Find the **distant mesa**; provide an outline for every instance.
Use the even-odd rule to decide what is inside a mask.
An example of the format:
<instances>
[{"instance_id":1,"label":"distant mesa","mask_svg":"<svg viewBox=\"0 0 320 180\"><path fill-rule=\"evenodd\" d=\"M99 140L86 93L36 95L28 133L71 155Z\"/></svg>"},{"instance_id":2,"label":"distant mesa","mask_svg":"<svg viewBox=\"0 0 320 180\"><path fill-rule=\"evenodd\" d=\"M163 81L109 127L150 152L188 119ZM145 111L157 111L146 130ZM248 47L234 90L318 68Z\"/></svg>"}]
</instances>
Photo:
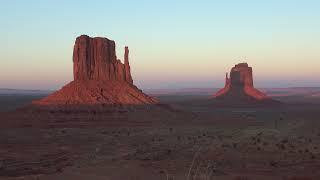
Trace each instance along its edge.
<instances>
[{"instance_id":1,"label":"distant mesa","mask_svg":"<svg viewBox=\"0 0 320 180\"><path fill-rule=\"evenodd\" d=\"M229 101L233 102L234 101L268 101L272 99L267 96L267 95L255 88L254 87L253 82L252 67L249 67L247 63L239 63L232 68L230 73L230 77L228 77L228 72L226 75L225 83L225 87L217 92L214 96L216 99Z\"/></svg>"},{"instance_id":2,"label":"distant mesa","mask_svg":"<svg viewBox=\"0 0 320 180\"><path fill-rule=\"evenodd\" d=\"M86 35L77 36L75 43L73 53L73 70L74 80L62 88L62 89L55 92L47 97L37 101L34 101L33 104L38 105L83 105L106 104L111 105L118 104L122 105L131 104L154 104L159 102L157 100L145 94L133 84L133 80L131 75L129 61L129 51L128 47L125 47L124 60L124 64L116 57L115 42L106 38L98 37L92 38Z\"/></svg>"}]
</instances>

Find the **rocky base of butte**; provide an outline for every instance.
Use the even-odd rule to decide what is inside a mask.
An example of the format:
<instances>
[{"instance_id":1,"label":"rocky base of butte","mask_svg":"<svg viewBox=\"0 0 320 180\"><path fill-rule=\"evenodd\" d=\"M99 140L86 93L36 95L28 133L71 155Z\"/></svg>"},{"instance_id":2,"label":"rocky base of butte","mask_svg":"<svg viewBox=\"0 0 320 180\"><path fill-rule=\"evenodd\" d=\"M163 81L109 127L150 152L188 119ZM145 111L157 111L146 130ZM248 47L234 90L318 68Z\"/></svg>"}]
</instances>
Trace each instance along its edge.
<instances>
[{"instance_id":1,"label":"rocky base of butte","mask_svg":"<svg viewBox=\"0 0 320 180\"><path fill-rule=\"evenodd\" d=\"M35 105L94 105L98 104L115 105L146 104L153 104L157 103L157 100L145 94L133 84L133 81L131 75L129 61L129 48L125 46L124 64L116 57L115 42L106 38L97 37L93 38L83 35L76 39L73 54L73 62L74 80L65 86L60 90L55 92L47 97L32 103Z\"/></svg>"},{"instance_id":2,"label":"rocky base of butte","mask_svg":"<svg viewBox=\"0 0 320 180\"><path fill-rule=\"evenodd\" d=\"M234 103L241 102L276 102L267 96L267 95L255 88L253 84L252 67L249 67L247 63L239 63L232 68L230 72L230 78L228 77L228 73L226 74L225 87L217 92L214 96L214 98L218 100L222 100L226 102L230 102Z\"/></svg>"}]
</instances>

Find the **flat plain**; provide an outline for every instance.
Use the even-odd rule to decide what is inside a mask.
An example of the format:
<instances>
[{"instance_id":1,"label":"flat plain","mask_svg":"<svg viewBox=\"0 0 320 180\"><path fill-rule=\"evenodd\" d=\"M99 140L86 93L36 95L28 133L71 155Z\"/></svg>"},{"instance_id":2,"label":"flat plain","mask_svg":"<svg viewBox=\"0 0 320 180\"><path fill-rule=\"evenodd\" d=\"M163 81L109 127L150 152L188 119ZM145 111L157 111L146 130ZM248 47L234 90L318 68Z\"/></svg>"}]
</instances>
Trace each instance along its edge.
<instances>
[{"instance_id":1,"label":"flat plain","mask_svg":"<svg viewBox=\"0 0 320 180\"><path fill-rule=\"evenodd\" d=\"M176 180L197 180L212 179L216 180L305 179L319 179L320 157L320 98L299 93L274 97L283 103L278 106L248 106L240 107L218 106L209 97L208 93L166 93L155 94L162 103L158 105L138 106L113 106L81 107L65 109L56 108L40 109L28 106L28 103L43 96L27 95L0 96L2 109L0 131L0 179L29 179L54 180L58 179L81 180L93 179L98 180L114 179L129 180L143 179Z\"/></svg>"}]
</instances>

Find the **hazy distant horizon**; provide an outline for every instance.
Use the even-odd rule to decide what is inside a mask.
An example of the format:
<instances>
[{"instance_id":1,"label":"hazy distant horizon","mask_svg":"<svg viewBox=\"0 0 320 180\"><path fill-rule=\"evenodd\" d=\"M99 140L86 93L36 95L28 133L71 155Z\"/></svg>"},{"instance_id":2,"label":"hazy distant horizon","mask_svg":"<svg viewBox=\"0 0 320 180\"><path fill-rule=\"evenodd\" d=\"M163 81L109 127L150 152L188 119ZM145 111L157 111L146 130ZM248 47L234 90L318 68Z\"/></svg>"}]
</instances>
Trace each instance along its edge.
<instances>
[{"instance_id":1,"label":"hazy distant horizon","mask_svg":"<svg viewBox=\"0 0 320 180\"><path fill-rule=\"evenodd\" d=\"M232 66L240 62L246 61L253 69L255 87L320 87L320 50L320 2L315 0L286 0L280 1L272 0L263 2L250 0L238 1L213 1L205 0L196 2L176 1L147 1L143 0L133 1L118 1L114 0L106 1L31 1L8 1L0 2L0 21L2 26L0 30L0 68L0 88L57 90L72 80L72 57L73 45L76 37L83 34L106 37L115 41L117 45L117 57L123 60L123 46L129 46L132 75L136 85L141 89L186 88L198 88L223 87L225 72L229 72Z\"/></svg>"},{"instance_id":2,"label":"hazy distant horizon","mask_svg":"<svg viewBox=\"0 0 320 180\"><path fill-rule=\"evenodd\" d=\"M193 90L191 89L200 90L208 90L210 89L215 90L223 88L224 87L176 87L178 88L170 87L166 88L166 87L158 88L140 88L144 91L148 91L167 90ZM55 89L35 89L11 88L1 88L0 86L0 92L4 90L13 91L31 91L38 92L36 91L47 92L53 92L58 90L62 88L62 87ZM320 89L320 86L290 86L286 87L255 87L258 89L286 89L303 88L311 88Z\"/></svg>"}]
</instances>

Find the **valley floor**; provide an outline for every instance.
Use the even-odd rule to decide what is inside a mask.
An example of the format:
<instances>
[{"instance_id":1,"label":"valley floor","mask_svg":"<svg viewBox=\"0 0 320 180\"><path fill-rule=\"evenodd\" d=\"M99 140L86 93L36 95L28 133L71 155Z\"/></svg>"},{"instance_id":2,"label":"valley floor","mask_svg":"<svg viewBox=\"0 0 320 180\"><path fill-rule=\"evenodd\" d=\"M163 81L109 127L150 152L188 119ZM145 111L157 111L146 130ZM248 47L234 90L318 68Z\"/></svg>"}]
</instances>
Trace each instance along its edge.
<instances>
[{"instance_id":1,"label":"valley floor","mask_svg":"<svg viewBox=\"0 0 320 180\"><path fill-rule=\"evenodd\" d=\"M77 111L52 109L46 111L22 109L1 114L0 137L0 179L51 180L89 180L137 180L141 179L178 180L262 180L267 179L278 180L293 179L299 177L306 179L320 179L320 107L312 104L296 105L286 105L279 107L256 107L239 108L217 107L204 103L208 99L199 98L198 100L192 99L185 101L167 102L171 105L164 105L136 107L85 108Z\"/></svg>"}]
</instances>

